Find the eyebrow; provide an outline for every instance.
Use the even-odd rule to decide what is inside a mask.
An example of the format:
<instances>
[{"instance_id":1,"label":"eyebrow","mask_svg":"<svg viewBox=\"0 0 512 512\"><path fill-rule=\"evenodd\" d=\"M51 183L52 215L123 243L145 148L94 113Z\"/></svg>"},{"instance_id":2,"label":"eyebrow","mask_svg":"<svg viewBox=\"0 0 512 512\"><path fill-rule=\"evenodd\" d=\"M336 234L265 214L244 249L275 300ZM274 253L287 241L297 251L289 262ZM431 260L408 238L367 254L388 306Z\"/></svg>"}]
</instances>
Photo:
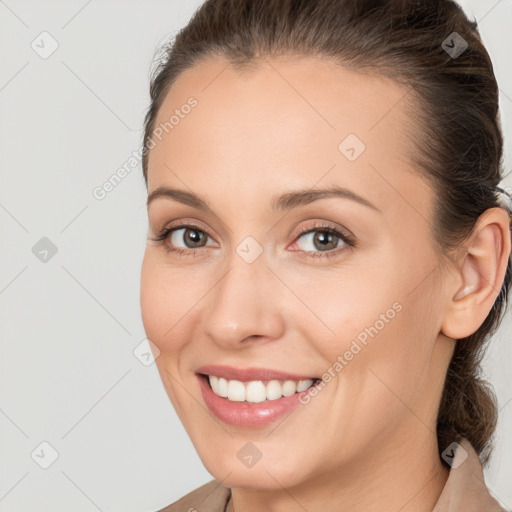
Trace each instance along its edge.
<instances>
[{"instance_id":1,"label":"eyebrow","mask_svg":"<svg viewBox=\"0 0 512 512\"><path fill-rule=\"evenodd\" d=\"M307 205L318 200L328 198L339 198L348 199L358 203L376 211L380 213L380 210L368 200L348 189L335 186L322 189L304 189L292 191L277 196L273 196L271 203L273 211L283 211L290 210L295 207ZM148 195L147 202L147 208L154 199L162 197L173 200L205 212L213 212L204 199L197 195L188 191L161 186L156 189Z\"/></svg>"}]
</instances>

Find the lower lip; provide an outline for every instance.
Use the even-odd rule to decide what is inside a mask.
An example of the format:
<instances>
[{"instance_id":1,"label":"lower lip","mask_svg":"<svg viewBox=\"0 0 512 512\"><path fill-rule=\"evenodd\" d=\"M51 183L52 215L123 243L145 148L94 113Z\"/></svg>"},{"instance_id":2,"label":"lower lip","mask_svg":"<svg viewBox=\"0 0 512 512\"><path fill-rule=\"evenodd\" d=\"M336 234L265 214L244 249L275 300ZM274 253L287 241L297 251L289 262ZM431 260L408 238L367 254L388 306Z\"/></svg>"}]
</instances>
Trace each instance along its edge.
<instances>
[{"instance_id":1,"label":"lower lip","mask_svg":"<svg viewBox=\"0 0 512 512\"><path fill-rule=\"evenodd\" d=\"M215 394L208 383L207 378L202 375L197 375L203 398L207 406L216 417L225 423L230 425L254 428L267 426L288 414L300 405L298 392L288 397L283 397L279 399L257 403L241 402L230 401L226 398L221 397Z\"/></svg>"}]
</instances>

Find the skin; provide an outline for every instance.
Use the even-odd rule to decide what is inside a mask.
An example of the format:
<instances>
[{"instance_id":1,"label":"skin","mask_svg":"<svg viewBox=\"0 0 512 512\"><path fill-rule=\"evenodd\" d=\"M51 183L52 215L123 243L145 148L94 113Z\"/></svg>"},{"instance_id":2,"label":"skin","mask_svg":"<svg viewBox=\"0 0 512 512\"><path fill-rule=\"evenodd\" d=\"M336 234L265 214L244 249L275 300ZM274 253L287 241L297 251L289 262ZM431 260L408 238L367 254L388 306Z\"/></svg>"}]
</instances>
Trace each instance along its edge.
<instances>
[{"instance_id":1,"label":"skin","mask_svg":"<svg viewBox=\"0 0 512 512\"><path fill-rule=\"evenodd\" d=\"M435 193L409 159L417 132L411 127L403 88L390 80L351 71L320 58L262 60L251 72L239 73L220 58L209 59L180 75L160 108L156 126L165 121L193 95L199 104L149 152L148 193L163 185L199 194L212 209L208 213L168 198L158 197L148 206L149 232L141 273L141 311L146 334L160 351L156 363L165 388L207 471L231 489L234 511L324 511L329 510L432 511L449 473L440 461L435 430L437 412L446 371L457 339L475 331L490 310L503 280L510 244L507 213L498 208L489 210L477 225L474 236L454 259L443 260L431 237ZM402 309L318 394L279 423L254 430L222 424L205 407L194 372L200 364L269 368L320 377L350 348L352 341L398 301ZM378 211L346 198L326 198L282 212L271 211L271 197L301 188L321 188L334 185L347 188L373 204ZM151 239L167 226L188 223L194 222L209 238L194 256L171 253ZM313 242L312 235L295 236L300 227L312 227L317 220L349 233L358 241L354 249L336 237L328 250ZM348 134L356 134L367 149L352 163L337 148ZM264 252L250 264L235 249L248 235L256 239ZM261 451L262 458L249 469L238 460L237 453L249 440ZM164 242L192 251L181 230ZM459 292L470 284L474 290L464 296ZM327 250L338 255L325 258ZM305 258L315 252L320 258Z\"/></svg>"}]
</instances>

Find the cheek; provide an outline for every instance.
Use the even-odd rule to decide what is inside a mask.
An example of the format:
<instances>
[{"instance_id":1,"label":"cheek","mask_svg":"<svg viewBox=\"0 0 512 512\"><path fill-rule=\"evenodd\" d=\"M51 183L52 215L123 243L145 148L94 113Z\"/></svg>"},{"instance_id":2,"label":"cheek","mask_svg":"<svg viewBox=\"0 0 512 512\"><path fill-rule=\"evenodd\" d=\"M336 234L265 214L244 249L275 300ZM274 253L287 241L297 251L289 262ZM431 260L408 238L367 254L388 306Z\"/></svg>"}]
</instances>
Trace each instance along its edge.
<instances>
[{"instance_id":1,"label":"cheek","mask_svg":"<svg viewBox=\"0 0 512 512\"><path fill-rule=\"evenodd\" d=\"M180 349L175 343L180 338L175 335L175 330L180 327L179 319L185 314L183 306L183 298L180 293L182 288L164 267L152 249L147 249L142 263L140 289L140 304L142 320L147 337L159 348L163 355L167 352Z\"/></svg>"},{"instance_id":2,"label":"cheek","mask_svg":"<svg viewBox=\"0 0 512 512\"><path fill-rule=\"evenodd\" d=\"M367 261L358 261L354 260L332 272L314 270L284 274L283 280L289 284L300 301L292 301L294 307L289 312L291 318L295 318L302 331L303 338L315 344L320 350L327 361L334 362L338 356L343 354L352 347L354 352L360 352L357 347L353 348L353 341L357 342L363 349L375 340L384 338L390 325L399 321L401 313L400 294L395 291L396 275L391 264L386 265L384 259L380 258L381 265L379 270L375 270L375 265ZM304 304L309 310L305 311Z\"/></svg>"},{"instance_id":3,"label":"cheek","mask_svg":"<svg viewBox=\"0 0 512 512\"><path fill-rule=\"evenodd\" d=\"M159 285L158 272L156 272L155 266L152 262L147 250L144 256L141 272L140 291L140 304L142 320L147 337L157 345L161 351L158 341L159 336L156 335L159 331L161 327L162 315L158 307L162 293L161 286Z\"/></svg>"},{"instance_id":4,"label":"cheek","mask_svg":"<svg viewBox=\"0 0 512 512\"><path fill-rule=\"evenodd\" d=\"M349 390L363 399L361 405L371 417L375 413L391 422L409 413L404 404L420 404L423 395L430 386L431 359L437 337L435 312L426 303L425 296L421 293L408 295L409 288L405 286L401 289L397 281L397 288L381 301L366 303L371 315L365 315L366 325L355 328L348 334L353 346L358 346L362 349L352 357L350 348L348 354L352 359L343 370ZM367 390L364 394L359 393L360 389Z\"/></svg>"},{"instance_id":5,"label":"cheek","mask_svg":"<svg viewBox=\"0 0 512 512\"><path fill-rule=\"evenodd\" d=\"M210 270L206 273L202 270L187 266L171 265L157 249L147 248L141 268L140 303L142 320L147 337L159 348L163 356L170 355L174 356L184 348L195 336L195 332L199 324L198 320L201 316L201 312L208 300L208 293L215 284L216 274Z\"/></svg>"},{"instance_id":6,"label":"cheek","mask_svg":"<svg viewBox=\"0 0 512 512\"><path fill-rule=\"evenodd\" d=\"M426 372L436 336L436 311L426 304L427 283L414 291L420 276L429 275L430 261L423 265L425 269L416 260L414 272L404 267L404 259L391 251L391 255L379 254L378 265L369 261L343 269L343 272L314 276L315 286L311 286L313 276L306 276L303 281L296 279L294 290L315 314L302 315L298 322L301 328L303 338L313 343L325 363L325 372L329 372L335 381L343 374L342 381L350 388L364 385L360 379L365 378L364 387L372 390L369 394L374 396L390 394L385 384L408 395L414 388L415 377ZM379 381L380 376L385 383Z\"/></svg>"}]
</instances>

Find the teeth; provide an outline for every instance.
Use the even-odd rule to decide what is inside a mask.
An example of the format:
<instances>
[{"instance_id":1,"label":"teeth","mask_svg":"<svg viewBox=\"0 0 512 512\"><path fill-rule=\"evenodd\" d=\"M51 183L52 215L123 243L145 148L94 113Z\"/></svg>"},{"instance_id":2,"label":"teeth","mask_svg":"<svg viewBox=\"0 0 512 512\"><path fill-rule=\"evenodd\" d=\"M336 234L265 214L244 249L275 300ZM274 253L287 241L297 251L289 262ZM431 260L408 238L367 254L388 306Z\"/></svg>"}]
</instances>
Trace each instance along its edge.
<instances>
[{"instance_id":1,"label":"teeth","mask_svg":"<svg viewBox=\"0 0 512 512\"><path fill-rule=\"evenodd\" d=\"M245 401L245 386L242 382L234 380L230 380L227 387L228 394L227 398L231 401L238 401L240 402Z\"/></svg>"},{"instance_id":2,"label":"teeth","mask_svg":"<svg viewBox=\"0 0 512 512\"><path fill-rule=\"evenodd\" d=\"M297 392L301 392L304 391L310 387L313 383L314 382L310 379L308 380L302 380L297 383Z\"/></svg>"},{"instance_id":3,"label":"teeth","mask_svg":"<svg viewBox=\"0 0 512 512\"><path fill-rule=\"evenodd\" d=\"M266 398L269 400L273 400L278 399L282 397L282 387L281 383L277 380L272 380L267 384L266 389Z\"/></svg>"},{"instance_id":4,"label":"teeth","mask_svg":"<svg viewBox=\"0 0 512 512\"><path fill-rule=\"evenodd\" d=\"M301 392L311 387L314 381L311 379L296 381L288 380L284 381L274 380L269 381L266 385L261 381L257 381L243 382L235 380L228 381L223 378L219 378L215 376L209 376L209 382L214 393L231 401L257 403L267 400L275 400L284 396L289 397L297 392Z\"/></svg>"},{"instance_id":5,"label":"teeth","mask_svg":"<svg viewBox=\"0 0 512 512\"><path fill-rule=\"evenodd\" d=\"M219 378L218 381L218 385L217 387L219 396L223 397L227 397L228 395L228 384L227 380L223 378Z\"/></svg>"},{"instance_id":6,"label":"teeth","mask_svg":"<svg viewBox=\"0 0 512 512\"><path fill-rule=\"evenodd\" d=\"M266 388L262 381L250 381L245 387L245 400L249 402L256 403L262 402L266 400Z\"/></svg>"},{"instance_id":7,"label":"teeth","mask_svg":"<svg viewBox=\"0 0 512 512\"><path fill-rule=\"evenodd\" d=\"M286 396L290 396L294 394L297 390L297 383L293 381L288 380L284 382L283 389L283 395Z\"/></svg>"}]
</instances>

